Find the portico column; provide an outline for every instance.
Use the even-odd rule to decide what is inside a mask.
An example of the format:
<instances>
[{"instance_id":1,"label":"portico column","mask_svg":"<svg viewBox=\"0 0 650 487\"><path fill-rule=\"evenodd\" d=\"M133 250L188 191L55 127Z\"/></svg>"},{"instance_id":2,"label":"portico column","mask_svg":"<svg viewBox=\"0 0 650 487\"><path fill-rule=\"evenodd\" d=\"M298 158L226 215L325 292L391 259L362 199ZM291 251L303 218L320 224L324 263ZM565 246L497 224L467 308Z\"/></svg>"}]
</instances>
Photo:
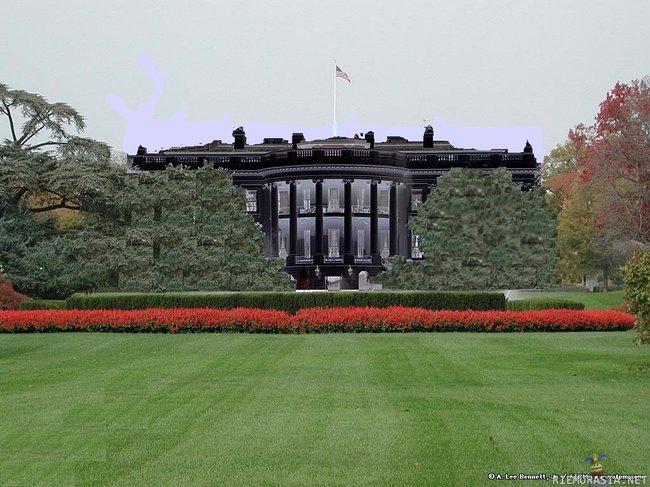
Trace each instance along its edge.
<instances>
[{"instance_id":1,"label":"portico column","mask_svg":"<svg viewBox=\"0 0 650 487\"><path fill-rule=\"evenodd\" d=\"M390 187L390 228L389 232L390 236L390 255L392 256L397 255L397 239L398 235L397 220L397 187L396 183L392 183Z\"/></svg>"},{"instance_id":2,"label":"portico column","mask_svg":"<svg viewBox=\"0 0 650 487\"><path fill-rule=\"evenodd\" d=\"M294 256L296 255L297 241L297 208L296 185L295 181L289 181L289 202L290 210L289 233L289 255Z\"/></svg>"},{"instance_id":3,"label":"portico column","mask_svg":"<svg viewBox=\"0 0 650 487\"><path fill-rule=\"evenodd\" d=\"M277 257L279 252L278 247L279 220L278 205L278 190L276 184L272 183L269 193L270 197L271 226L270 230L271 248L271 254L273 257Z\"/></svg>"},{"instance_id":4,"label":"portico column","mask_svg":"<svg viewBox=\"0 0 650 487\"><path fill-rule=\"evenodd\" d=\"M370 251L371 255L379 254L378 243L378 211L377 182L372 179L370 187Z\"/></svg>"},{"instance_id":5,"label":"portico column","mask_svg":"<svg viewBox=\"0 0 650 487\"><path fill-rule=\"evenodd\" d=\"M351 180L344 180L344 253L348 255L352 254L352 241L353 243L352 234L352 184Z\"/></svg>"},{"instance_id":6,"label":"portico column","mask_svg":"<svg viewBox=\"0 0 650 487\"><path fill-rule=\"evenodd\" d=\"M270 198L270 189L268 184L263 184L259 189L259 207L260 213L257 220L262 226L262 230L265 236L264 238L265 250L265 256L269 257L273 257L272 248L272 237L273 233L272 228L272 224Z\"/></svg>"},{"instance_id":7,"label":"portico column","mask_svg":"<svg viewBox=\"0 0 650 487\"><path fill-rule=\"evenodd\" d=\"M323 254L323 245L322 247L323 239L323 189L322 185L323 183L322 179L314 179L315 187L315 204L316 208L315 225L315 245L314 254L319 255Z\"/></svg>"}]
</instances>

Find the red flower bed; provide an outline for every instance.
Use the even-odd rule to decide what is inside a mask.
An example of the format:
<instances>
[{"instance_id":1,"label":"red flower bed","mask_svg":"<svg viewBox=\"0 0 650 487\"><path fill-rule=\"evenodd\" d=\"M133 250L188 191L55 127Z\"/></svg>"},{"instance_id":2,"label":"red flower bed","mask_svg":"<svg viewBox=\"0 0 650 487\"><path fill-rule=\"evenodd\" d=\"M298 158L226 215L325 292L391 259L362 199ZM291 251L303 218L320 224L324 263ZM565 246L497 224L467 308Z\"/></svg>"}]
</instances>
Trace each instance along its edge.
<instances>
[{"instance_id":1,"label":"red flower bed","mask_svg":"<svg viewBox=\"0 0 650 487\"><path fill-rule=\"evenodd\" d=\"M226 310L209 308L197 308L126 310L54 310L0 311L0 332L11 333L73 331L140 332L178 333L191 332L280 333L375 332L436 332L459 331L483 332L562 331L610 331L631 329L634 325L634 316L620 311L604 310L565 310L497 311L435 311L397 306L385 308L356 307L304 308L293 314L284 311L242 308Z\"/></svg>"}]
</instances>

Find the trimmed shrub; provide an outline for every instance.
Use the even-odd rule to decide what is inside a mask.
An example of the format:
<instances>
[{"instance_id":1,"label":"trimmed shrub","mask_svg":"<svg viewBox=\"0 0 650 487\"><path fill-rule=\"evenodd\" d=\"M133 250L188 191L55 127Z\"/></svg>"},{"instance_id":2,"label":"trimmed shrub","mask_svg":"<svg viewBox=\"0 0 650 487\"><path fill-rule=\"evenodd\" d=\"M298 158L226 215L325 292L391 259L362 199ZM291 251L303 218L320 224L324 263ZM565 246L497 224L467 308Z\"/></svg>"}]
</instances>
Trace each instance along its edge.
<instances>
[{"instance_id":1,"label":"trimmed shrub","mask_svg":"<svg viewBox=\"0 0 650 487\"><path fill-rule=\"evenodd\" d=\"M19 309L24 310L56 309L66 309L67 305L65 300L45 300L33 299L35 300L27 301L21 303Z\"/></svg>"},{"instance_id":2,"label":"trimmed shrub","mask_svg":"<svg viewBox=\"0 0 650 487\"><path fill-rule=\"evenodd\" d=\"M568 300L556 299L532 298L534 299L526 299L510 301L507 301L506 305L506 309L514 311L536 310L555 309L570 309L583 310L586 306L582 303Z\"/></svg>"},{"instance_id":3,"label":"trimmed shrub","mask_svg":"<svg viewBox=\"0 0 650 487\"><path fill-rule=\"evenodd\" d=\"M281 310L291 312L308 307L330 307L365 306L378 307L401 306L434 310L446 309L451 310L505 310L506 299L502 293L441 292L419 291L417 292L314 292L306 293L284 292L251 292L194 294L190 293L176 293L92 294L88 295L77 294L67 299L67 308L72 309L133 309L156 308L210 308L229 309L238 307Z\"/></svg>"}]
</instances>

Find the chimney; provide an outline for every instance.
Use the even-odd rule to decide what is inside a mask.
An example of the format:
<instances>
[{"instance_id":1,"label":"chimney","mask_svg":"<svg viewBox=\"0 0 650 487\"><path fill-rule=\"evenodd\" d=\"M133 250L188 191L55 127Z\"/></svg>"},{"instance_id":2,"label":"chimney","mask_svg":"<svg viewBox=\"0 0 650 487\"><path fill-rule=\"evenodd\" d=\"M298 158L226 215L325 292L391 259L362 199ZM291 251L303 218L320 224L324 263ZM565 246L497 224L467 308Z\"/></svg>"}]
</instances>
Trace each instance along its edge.
<instances>
[{"instance_id":1,"label":"chimney","mask_svg":"<svg viewBox=\"0 0 650 487\"><path fill-rule=\"evenodd\" d=\"M293 133L292 136L292 150L297 150L297 144L304 141L305 139L303 133Z\"/></svg>"},{"instance_id":2,"label":"chimney","mask_svg":"<svg viewBox=\"0 0 650 487\"><path fill-rule=\"evenodd\" d=\"M239 127L233 131L232 134L235 140L234 141L234 148L235 150L239 150L244 149L246 143L246 139L245 132L243 128L244 127Z\"/></svg>"},{"instance_id":3,"label":"chimney","mask_svg":"<svg viewBox=\"0 0 650 487\"><path fill-rule=\"evenodd\" d=\"M423 147L426 148L433 148L434 143L433 142L434 133L433 129L431 125L427 125L424 132L423 137Z\"/></svg>"},{"instance_id":4,"label":"chimney","mask_svg":"<svg viewBox=\"0 0 650 487\"><path fill-rule=\"evenodd\" d=\"M142 155L146 155L147 153L147 149L141 145L140 144L137 150L137 154L138 156Z\"/></svg>"},{"instance_id":5,"label":"chimney","mask_svg":"<svg viewBox=\"0 0 650 487\"><path fill-rule=\"evenodd\" d=\"M370 149L374 149L375 140L373 131L367 131L365 135L365 141L369 143L370 145Z\"/></svg>"},{"instance_id":6,"label":"chimney","mask_svg":"<svg viewBox=\"0 0 650 487\"><path fill-rule=\"evenodd\" d=\"M523 152L523 161L530 164L530 167L532 167L536 164L535 157L534 157L532 145L530 144L528 140L527 139Z\"/></svg>"}]
</instances>

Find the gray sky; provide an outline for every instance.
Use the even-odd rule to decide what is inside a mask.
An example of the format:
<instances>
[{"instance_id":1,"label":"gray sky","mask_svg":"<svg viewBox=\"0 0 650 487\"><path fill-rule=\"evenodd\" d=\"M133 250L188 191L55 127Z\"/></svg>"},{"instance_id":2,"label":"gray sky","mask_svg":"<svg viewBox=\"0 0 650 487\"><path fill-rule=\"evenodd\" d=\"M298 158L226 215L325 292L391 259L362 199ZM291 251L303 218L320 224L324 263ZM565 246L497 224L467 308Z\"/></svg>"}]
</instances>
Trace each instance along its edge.
<instances>
[{"instance_id":1,"label":"gray sky","mask_svg":"<svg viewBox=\"0 0 650 487\"><path fill-rule=\"evenodd\" d=\"M24 0L3 4L6 16L0 32L0 80L13 88L39 93L52 101L66 101L88 118L86 134L132 153L139 142L151 149L220 139L230 143L232 127L244 124L251 144L266 136L290 138L293 129L305 132L307 139L330 134L333 115L334 59L353 81L338 80L338 131L341 136L374 129L379 141L390 135L421 137L424 118L432 120L437 136L462 147L522 149L528 137L539 157L565 139L568 130L578 122L591 123L601 101L618 80L625 82L650 74L650 3L646 0L473 0L435 1L405 0L251 1L57 0ZM155 104L145 105L157 87L147 62L164 81ZM113 108L121 104L122 115ZM123 117L130 110L130 123Z\"/></svg>"}]
</instances>

